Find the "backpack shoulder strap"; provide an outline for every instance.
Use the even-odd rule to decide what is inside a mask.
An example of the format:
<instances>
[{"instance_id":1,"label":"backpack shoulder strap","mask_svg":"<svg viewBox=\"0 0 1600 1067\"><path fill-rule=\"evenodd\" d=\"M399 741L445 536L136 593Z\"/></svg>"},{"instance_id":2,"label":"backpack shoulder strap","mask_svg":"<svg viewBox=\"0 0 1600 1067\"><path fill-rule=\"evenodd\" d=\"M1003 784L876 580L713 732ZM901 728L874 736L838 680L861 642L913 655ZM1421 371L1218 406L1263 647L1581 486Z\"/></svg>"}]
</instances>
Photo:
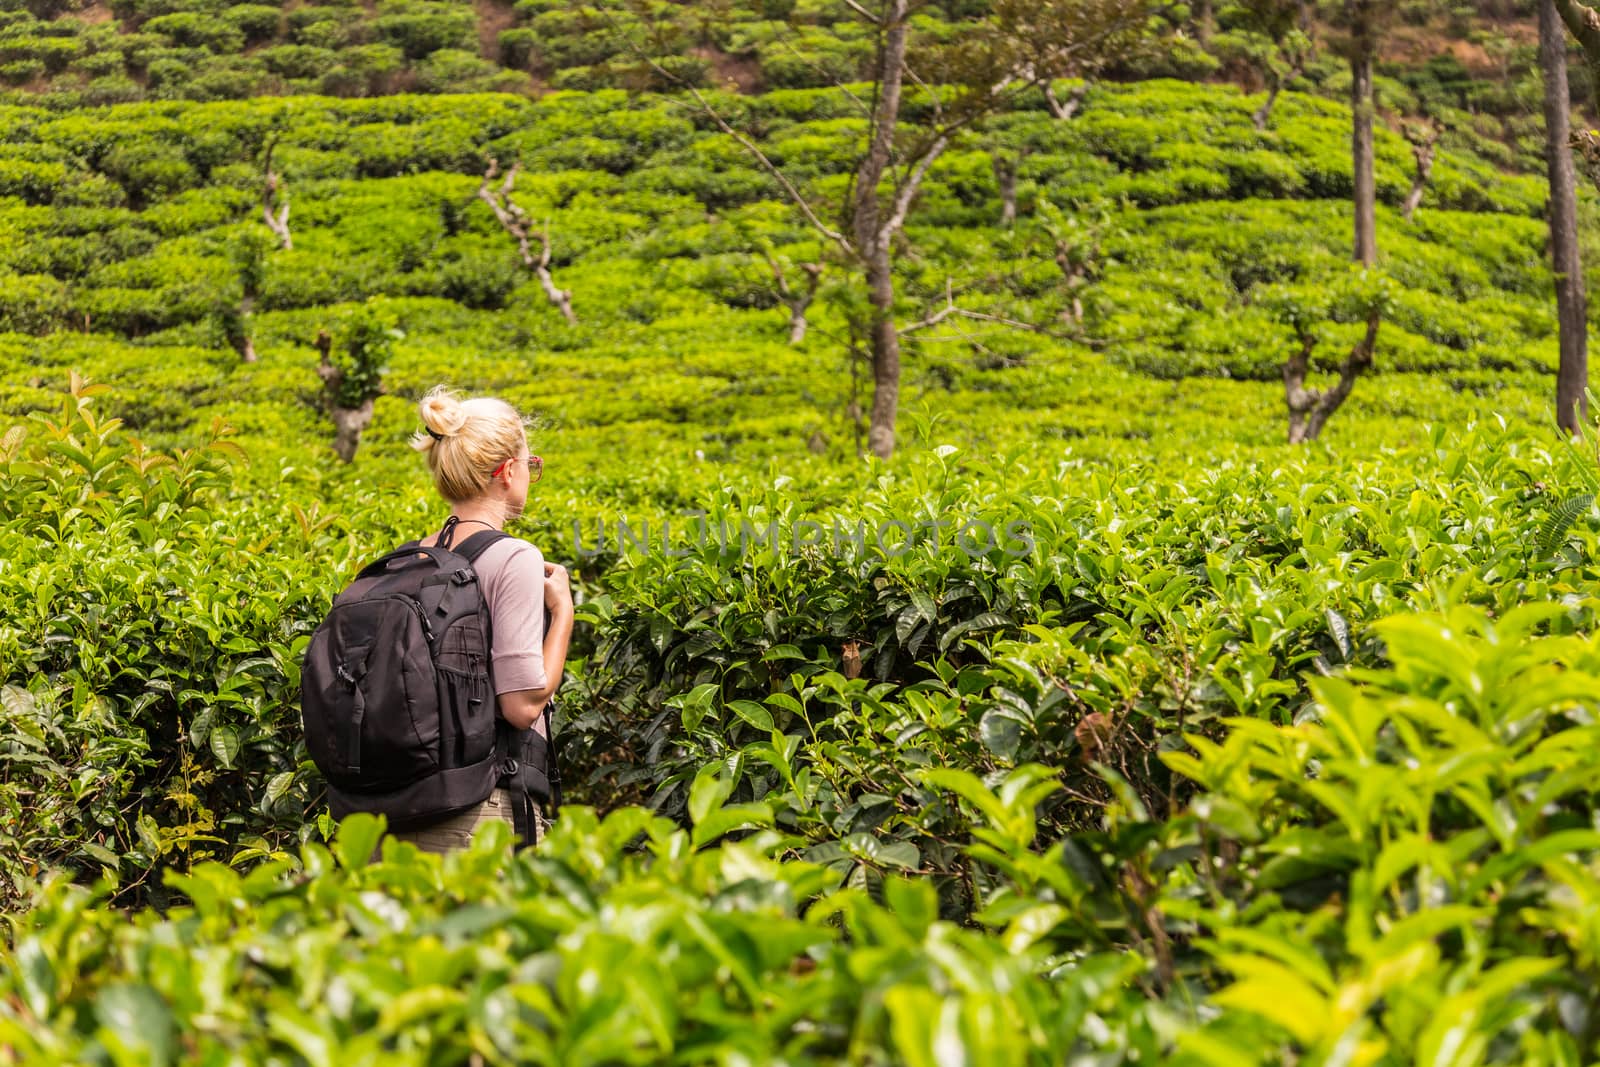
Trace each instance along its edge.
<instances>
[{"instance_id":1,"label":"backpack shoulder strap","mask_svg":"<svg viewBox=\"0 0 1600 1067\"><path fill-rule=\"evenodd\" d=\"M484 530L470 536L458 545L450 550L474 564L484 551L494 543L511 536L502 531L496 530Z\"/></svg>"}]
</instances>

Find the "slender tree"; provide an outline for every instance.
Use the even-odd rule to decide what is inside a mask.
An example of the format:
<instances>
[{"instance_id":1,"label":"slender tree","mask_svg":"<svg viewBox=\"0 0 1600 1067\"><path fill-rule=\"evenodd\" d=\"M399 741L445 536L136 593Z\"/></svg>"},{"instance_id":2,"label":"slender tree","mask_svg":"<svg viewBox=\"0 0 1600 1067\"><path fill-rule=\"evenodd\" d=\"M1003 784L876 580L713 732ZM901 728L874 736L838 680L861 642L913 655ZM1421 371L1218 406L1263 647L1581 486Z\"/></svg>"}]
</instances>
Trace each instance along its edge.
<instances>
[{"instance_id":1,"label":"slender tree","mask_svg":"<svg viewBox=\"0 0 1600 1067\"><path fill-rule=\"evenodd\" d=\"M866 324L873 390L867 444L875 455L887 459L894 451L901 373L900 331L895 323L896 295L894 272L896 248L928 171L957 138L1030 91L1047 90L1054 79L1101 66L1134 47L1144 32L1154 0L993 0L985 13L948 44L920 43L912 49L914 0L837 0L844 14L865 25L875 45L863 92L839 85L867 123L843 202L825 205L767 155L752 135L736 126L733 112L675 74L659 58L672 31L662 23L663 9L642 0L629 0L635 25L644 27L647 39L627 38L634 53L661 79L681 87L711 123L733 139L770 175L812 229L860 275L872 318ZM912 124L903 114L910 97L929 114L925 124Z\"/></svg>"},{"instance_id":2,"label":"slender tree","mask_svg":"<svg viewBox=\"0 0 1600 1067\"><path fill-rule=\"evenodd\" d=\"M1328 311L1313 309L1294 299L1284 313L1294 327L1299 347L1284 364L1283 373L1291 444L1316 440L1328 420L1350 395L1358 378L1371 368L1388 295L1385 282L1374 270L1377 260L1374 154L1374 123L1376 107L1373 90L1373 70L1378 36L1395 9L1385 0L1340 0L1333 13L1348 35L1344 44L1352 75L1352 157L1354 173L1354 262L1363 269L1350 303L1356 305L1364 322L1363 335L1340 366L1338 382L1322 390L1306 387L1313 353L1318 341L1314 323Z\"/></svg>"},{"instance_id":3,"label":"slender tree","mask_svg":"<svg viewBox=\"0 0 1600 1067\"><path fill-rule=\"evenodd\" d=\"M1196 40L1202 48L1209 48L1216 29L1215 7L1214 0L1200 0L1195 4L1194 27Z\"/></svg>"},{"instance_id":4,"label":"slender tree","mask_svg":"<svg viewBox=\"0 0 1600 1067\"><path fill-rule=\"evenodd\" d=\"M228 254L233 271L233 284L221 293L213 316L227 342L245 363L254 363L258 359L254 343L254 315L265 277L266 261L273 251L293 249L292 233L289 226L290 201L287 183L273 167L274 150L288 126L280 113L272 122L260 151L260 166L262 182L261 221L271 233L269 237L251 224L242 227L239 236L229 244Z\"/></svg>"},{"instance_id":5,"label":"slender tree","mask_svg":"<svg viewBox=\"0 0 1600 1067\"><path fill-rule=\"evenodd\" d=\"M1353 115L1352 154L1354 173L1354 259L1363 265L1374 266L1377 261L1374 122L1376 105L1373 88L1374 61L1381 8L1388 5L1386 0L1343 0L1343 14L1349 34L1347 53L1351 71L1351 103Z\"/></svg>"},{"instance_id":6,"label":"slender tree","mask_svg":"<svg viewBox=\"0 0 1600 1067\"><path fill-rule=\"evenodd\" d=\"M1567 72L1567 45L1555 0L1540 0L1540 63L1543 76L1547 166L1549 177L1548 219L1560 332L1560 354L1557 382L1557 422L1568 434L1577 432L1580 421L1587 417L1587 324L1586 293L1577 237L1576 178L1570 147L1570 91Z\"/></svg>"}]
</instances>

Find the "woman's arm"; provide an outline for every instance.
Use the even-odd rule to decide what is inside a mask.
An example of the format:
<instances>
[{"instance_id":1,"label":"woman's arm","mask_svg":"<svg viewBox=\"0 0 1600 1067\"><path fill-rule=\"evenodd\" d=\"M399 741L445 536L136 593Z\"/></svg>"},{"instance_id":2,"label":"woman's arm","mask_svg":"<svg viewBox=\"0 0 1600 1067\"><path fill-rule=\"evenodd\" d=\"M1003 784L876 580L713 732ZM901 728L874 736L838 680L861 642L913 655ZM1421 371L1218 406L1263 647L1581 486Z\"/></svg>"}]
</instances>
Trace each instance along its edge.
<instances>
[{"instance_id":1,"label":"woman's arm","mask_svg":"<svg viewBox=\"0 0 1600 1067\"><path fill-rule=\"evenodd\" d=\"M502 717L515 728L522 729L534 728L549 701L561 684L574 621L574 611L568 574L564 567L545 561L543 565L545 586L544 605L548 620L542 651L547 683L541 688L510 691L499 695L499 706Z\"/></svg>"},{"instance_id":2,"label":"woman's arm","mask_svg":"<svg viewBox=\"0 0 1600 1067\"><path fill-rule=\"evenodd\" d=\"M550 622L543 646L543 655L547 678L546 686L536 689L518 690L499 694L499 705L502 717L515 728L522 729L533 727L539 720L547 703L559 688L563 677L564 663L570 642L574 619L573 608L569 602L564 610L548 609Z\"/></svg>"}]
</instances>

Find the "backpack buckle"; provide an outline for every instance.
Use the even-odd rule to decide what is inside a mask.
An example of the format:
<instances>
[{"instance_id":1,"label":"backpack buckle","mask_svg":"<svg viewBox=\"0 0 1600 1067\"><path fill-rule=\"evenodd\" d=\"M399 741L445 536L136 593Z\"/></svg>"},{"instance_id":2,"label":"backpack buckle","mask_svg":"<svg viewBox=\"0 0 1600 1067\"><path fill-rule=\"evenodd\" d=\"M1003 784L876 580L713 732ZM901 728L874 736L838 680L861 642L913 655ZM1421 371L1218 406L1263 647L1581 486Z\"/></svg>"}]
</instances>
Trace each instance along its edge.
<instances>
[{"instance_id":1,"label":"backpack buckle","mask_svg":"<svg viewBox=\"0 0 1600 1067\"><path fill-rule=\"evenodd\" d=\"M502 775L509 776L515 776L521 768L516 758L507 756L501 763L500 768Z\"/></svg>"},{"instance_id":2,"label":"backpack buckle","mask_svg":"<svg viewBox=\"0 0 1600 1067\"><path fill-rule=\"evenodd\" d=\"M451 576L454 584L461 585L469 584L476 580L474 572L465 568L455 570Z\"/></svg>"},{"instance_id":3,"label":"backpack buckle","mask_svg":"<svg viewBox=\"0 0 1600 1067\"><path fill-rule=\"evenodd\" d=\"M353 674L349 672L343 663L338 663L335 668L337 676L348 685L353 688L357 685L357 680Z\"/></svg>"}]
</instances>

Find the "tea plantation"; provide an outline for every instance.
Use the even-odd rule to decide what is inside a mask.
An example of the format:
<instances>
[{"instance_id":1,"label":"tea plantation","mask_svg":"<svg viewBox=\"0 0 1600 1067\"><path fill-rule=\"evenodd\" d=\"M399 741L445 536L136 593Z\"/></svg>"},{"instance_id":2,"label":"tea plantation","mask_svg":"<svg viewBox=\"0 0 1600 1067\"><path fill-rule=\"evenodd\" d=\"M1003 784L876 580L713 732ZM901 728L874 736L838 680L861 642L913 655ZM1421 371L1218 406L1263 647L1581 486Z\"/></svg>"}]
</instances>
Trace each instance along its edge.
<instances>
[{"instance_id":1,"label":"tea plantation","mask_svg":"<svg viewBox=\"0 0 1600 1067\"><path fill-rule=\"evenodd\" d=\"M900 450L891 461L858 458L867 399L855 288L736 143L676 98L619 91L143 102L100 108L0 105L0 369L0 626L0 1064L786 1063L1577 1064L1600 1058L1600 598L1599 452L1554 430L1555 319L1540 174L1465 137L1447 142L1415 218L1401 218L1412 154L1386 129L1378 137L1380 272L1351 273L1349 108L1287 93L1263 132L1238 88L1155 80L1092 86L1071 122L1035 102L968 135L935 164L905 232L897 280L908 325L957 302L968 311L907 333ZM334 824L300 734L298 670L311 631L361 563L437 526L445 512L408 442L421 394L439 381L509 399L538 420L529 442L546 466L516 531L574 570L580 617L557 722L570 805L538 848L517 854L500 826L445 859L390 840L364 815ZM837 195L863 124L843 92L797 87L723 100L809 190ZM1385 287L1376 363L1315 445L1286 446L1281 367L1309 320L1319 372L1333 369L1362 331L1351 293ZM335 459L318 376L317 334L393 330L381 395L353 463ZM548 302L478 192L488 159L520 162L516 201L548 228L554 282L572 294L575 323ZM798 344L773 271L814 262L823 280ZM264 149L293 203L286 249L261 223ZM1003 227L993 154L1019 159L1017 221ZM247 317L258 359L243 363L229 340ZM1055 258L1063 240L1090 267L1069 281Z\"/></svg>"}]
</instances>

